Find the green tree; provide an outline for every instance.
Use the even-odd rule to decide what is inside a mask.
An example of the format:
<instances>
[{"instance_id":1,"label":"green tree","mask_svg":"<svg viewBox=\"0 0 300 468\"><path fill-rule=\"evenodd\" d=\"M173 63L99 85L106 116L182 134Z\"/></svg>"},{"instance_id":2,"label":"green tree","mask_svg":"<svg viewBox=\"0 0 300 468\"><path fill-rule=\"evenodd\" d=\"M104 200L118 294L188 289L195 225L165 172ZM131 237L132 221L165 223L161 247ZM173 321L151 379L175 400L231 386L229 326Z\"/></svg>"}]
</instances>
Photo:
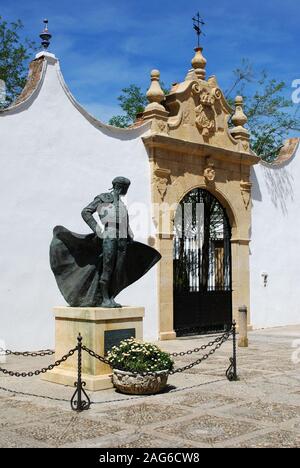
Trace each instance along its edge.
<instances>
[{"instance_id":1,"label":"green tree","mask_svg":"<svg viewBox=\"0 0 300 468\"><path fill-rule=\"evenodd\" d=\"M132 83L129 87L122 89L122 94L118 98L121 107L125 114L121 115L114 116L109 120L109 124L118 127L122 128L126 128L135 123L136 117L139 113L143 112L148 102L145 90L143 93L142 88ZM167 95L168 91L165 87L163 83L160 84L162 88Z\"/></svg>"},{"instance_id":2,"label":"green tree","mask_svg":"<svg viewBox=\"0 0 300 468\"><path fill-rule=\"evenodd\" d=\"M268 162L273 161L278 155L283 145L283 141L292 133L300 133L300 120L297 113L300 106L296 108L291 99L286 97L289 90L285 82L270 78L266 72L262 72L258 79L254 76L251 65L244 59L241 67L234 70L234 82L226 96L230 104L234 105L233 93L243 95L245 104L245 113L248 117L248 121L247 125L251 135L251 145L253 150L263 159Z\"/></svg>"},{"instance_id":3,"label":"green tree","mask_svg":"<svg viewBox=\"0 0 300 468\"><path fill-rule=\"evenodd\" d=\"M23 24L20 20L10 23L6 22L0 15L0 79L4 81L6 88L6 98L5 102L0 102L0 107L7 107L12 103L21 92L25 85L28 71L27 62L35 48L34 42L26 38L22 39L20 35L23 28Z\"/></svg>"},{"instance_id":4,"label":"green tree","mask_svg":"<svg viewBox=\"0 0 300 468\"><path fill-rule=\"evenodd\" d=\"M122 89L122 94L118 98L121 107L125 114L121 115L114 116L110 119L109 124L117 127L124 128L128 127L136 120L136 116L143 111L148 102L145 94L140 87L132 83L129 87Z\"/></svg>"}]
</instances>

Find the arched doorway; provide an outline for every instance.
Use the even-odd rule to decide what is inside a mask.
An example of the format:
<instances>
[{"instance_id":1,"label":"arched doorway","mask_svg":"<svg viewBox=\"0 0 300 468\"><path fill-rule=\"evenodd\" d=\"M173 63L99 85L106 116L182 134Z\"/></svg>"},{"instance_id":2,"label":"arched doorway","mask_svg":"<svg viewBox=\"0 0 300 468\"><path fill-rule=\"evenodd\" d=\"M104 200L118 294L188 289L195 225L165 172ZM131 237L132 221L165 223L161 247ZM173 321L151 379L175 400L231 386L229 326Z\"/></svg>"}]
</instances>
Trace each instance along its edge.
<instances>
[{"instance_id":1,"label":"arched doorway","mask_svg":"<svg viewBox=\"0 0 300 468\"><path fill-rule=\"evenodd\" d=\"M177 336L218 331L223 330L232 325L232 282L231 259L231 227L225 210L219 201L208 190L197 188L188 193L179 204L176 214L174 224L173 272L174 316L174 326Z\"/></svg>"}]
</instances>

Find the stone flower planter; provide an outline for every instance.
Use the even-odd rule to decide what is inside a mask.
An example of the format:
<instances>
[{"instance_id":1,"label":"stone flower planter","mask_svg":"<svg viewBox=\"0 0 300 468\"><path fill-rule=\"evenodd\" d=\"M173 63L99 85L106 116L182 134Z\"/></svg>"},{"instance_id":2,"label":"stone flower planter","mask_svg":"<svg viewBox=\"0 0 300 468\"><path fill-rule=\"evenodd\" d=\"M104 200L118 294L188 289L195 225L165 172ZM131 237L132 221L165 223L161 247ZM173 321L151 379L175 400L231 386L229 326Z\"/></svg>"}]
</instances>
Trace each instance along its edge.
<instances>
[{"instance_id":1,"label":"stone flower planter","mask_svg":"<svg viewBox=\"0 0 300 468\"><path fill-rule=\"evenodd\" d=\"M115 369L113 371L112 379L113 383L117 390L121 392L121 393L139 395L144 395L155 394L163 390L167 383L169 371L161 371L157 372L153 375L147 375L135 374L128 372Z\"/></svg>"}]
</instances>

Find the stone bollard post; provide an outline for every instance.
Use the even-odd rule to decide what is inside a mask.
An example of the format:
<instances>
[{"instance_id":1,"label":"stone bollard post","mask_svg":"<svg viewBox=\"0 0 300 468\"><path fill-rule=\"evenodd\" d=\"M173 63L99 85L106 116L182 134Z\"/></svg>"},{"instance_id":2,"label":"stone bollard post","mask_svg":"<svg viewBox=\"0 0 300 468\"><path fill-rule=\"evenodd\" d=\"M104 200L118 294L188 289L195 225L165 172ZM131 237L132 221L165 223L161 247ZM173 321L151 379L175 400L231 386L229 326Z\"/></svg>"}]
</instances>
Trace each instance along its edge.
<instances>
[{"instance_id":1,"label":"stone bollard post","mask_svg":"<svg viewBox=\"0 0 300 468\"><path fill-rule=\"evenodd\" d=\"M239 337L238 346L241 347L248 347L249 344L248 339L248 333L247 335L248 330L247 311L247 306L244 305L239 307Z\"/></svg>"}]
</instances>

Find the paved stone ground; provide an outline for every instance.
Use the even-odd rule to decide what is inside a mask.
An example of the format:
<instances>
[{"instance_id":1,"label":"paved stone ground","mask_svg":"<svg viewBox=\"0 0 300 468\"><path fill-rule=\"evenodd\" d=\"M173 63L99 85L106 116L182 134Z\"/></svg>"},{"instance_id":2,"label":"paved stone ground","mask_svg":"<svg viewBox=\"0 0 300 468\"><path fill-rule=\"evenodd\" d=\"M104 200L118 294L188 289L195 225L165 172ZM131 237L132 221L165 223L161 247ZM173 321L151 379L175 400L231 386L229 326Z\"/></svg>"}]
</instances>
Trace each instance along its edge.
<instances>
[{"instance_id":1,"label":"paved stone ground","mask_svg":"<svg viewBox=\"0 0 300 468\"><path fill-rule=\"evenodd\" d=\"M239 382L229 383L224 376L233 343L228 342L216 354L203 364L183 373L170 377L168 392L156 396L144 397L128 397L111 390L90 394L93 404L90 411L78 414L71 411L69 401L74 389L48 383L36 377L29 379L0 376L0 447L126 447L161 448L210 447L259 448L276 447L287 448L300 447L300 364L292 363L293 341L300 338L300 326L250 332L250 348L238 350ZM38 368L51 363L51 358L28 358L8 357L5 367L14 370L29 370ZM210 339L205 336L162 343L165 350L178 352L197 347ZM175 360L179 365L191 362L200 356L195 354ZM39 395L39 397L19 394L21 392Z\"/></svg>"}]
</instances>

